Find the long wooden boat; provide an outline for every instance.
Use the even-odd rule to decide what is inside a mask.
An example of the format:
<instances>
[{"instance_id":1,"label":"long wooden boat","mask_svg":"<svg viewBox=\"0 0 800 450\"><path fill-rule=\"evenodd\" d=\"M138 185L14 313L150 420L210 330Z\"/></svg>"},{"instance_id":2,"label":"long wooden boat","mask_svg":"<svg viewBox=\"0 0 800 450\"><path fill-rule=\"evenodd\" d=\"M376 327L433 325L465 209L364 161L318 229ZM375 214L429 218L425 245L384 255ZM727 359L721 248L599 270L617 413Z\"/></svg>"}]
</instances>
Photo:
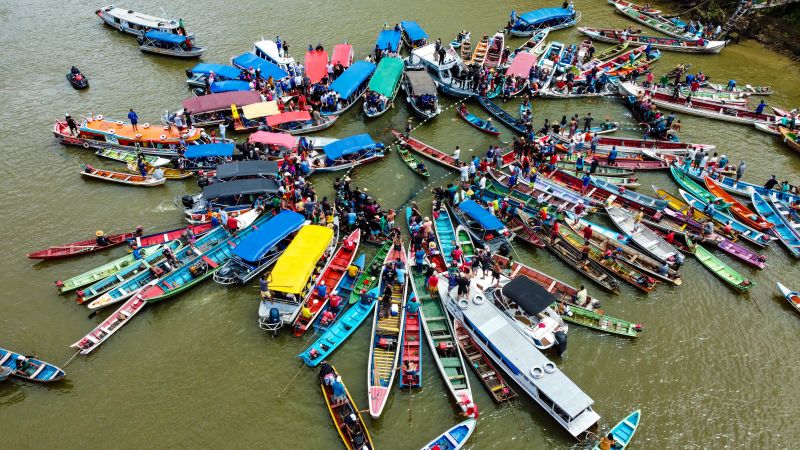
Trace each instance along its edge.
<instances>
[{"instance_id":1,"label":"long wooden boat","mask_svg":"<svg viewBox=\"0 0 800 450\"><path fill-rule=\"evenodd\" d=\"M670 172L672 175L674 180L683 188L695 197L703 201L703 202L712 204L721 210L726 211L730 208L731 204L718 196L710 192L700 185L692 180L683 170L673 163L670 167Z\"/></svg>"},{"instance_id":2,"label":"long wooden boat","mask_svg":"<svg viewBox=\"0 0 800 450\"><path fill-rule=\"evenodd\" d=\"M458 247L456 239L455 227L452 220L448 208L443 208L436 212L433 223L434 230L438 243L440 252L448 268L454 264L453 255L453 251ZM455 261L456 264L461 264L461 261Z\"/></svg>"},{"instance_id":3,"label":"long wooden boat","mask_svg":"<svg viewBox=\"0 0 800 450\"><path fill-rule=\"evenodd\" d=\"M593 309L595 304L599 305L599 301L587 295L586 304L582 305L576 303L578 289L531 267L505 257L495 254L493 258L500 266L505 274L511 278L518 276L524 276L541 285L558 299L558 304L568 304L570 311L576 311L575 315L569 315L563 307L556 309L565 321L599 331L626 337L637 337L643 329L642 325L609 316L601 309Z\"/></svg>"},{"instance_id":4,"label":"long wooden boat","mask_svg":"<svg viewBox=\"0 0 800 450\"><path fill-rule=\"evenodd\" d=\"M315 367L319 364L351 336L372 312L378 302L379 288L375 286L365 293L359 296L359 300L344 311L330 327L322 333L320 337L298 356L310 367Z\"/></svg>"},{"instance_id":5,"label":"long wooden boat","mask_svg":"<svg viewBox=\"0 0 800 450\"><path fill-rule=\"evenodd\" d=\"M543 47L550 30L548 27L536 33L516 49L509 57L504 66L510 66L513 62L514 59L519 53L524 52L534 54Z\"/></svg>"},{"instance_id":6,"label":"long wooden boat","mask_svg":"<svg viewBox=\"0 0 800 450\"><path fill-rule=\"evenodd\" d=\"M34 357L29 357L6 349L0 348L0 366L10 370L13 376L29 381L40 382L53 382L61 380L65 377L65 372L58 367ZM20 361L24 357L28 363L23 368L20 364Z\"/></svg>"},{"instance_id":7,"label":"long wooden boat","mask_svg":"<svg viewBox=\"0 0 800 450\"><path fill-rule=\"evenodd\" d=\"M629 188L634 189L639 187L642 185L638 182L638 178L634 177L623 178L619 177L608 177L601 175L592 175L591 177L593 181L602 182L604 186L613 186L619 188L621 187L627 189ZM569 170L564 172L569 173Z\"/></svg>"},{"instance_id":8,"label":"long wooden boat","mask_svg":"<svg viewBox=\"0 0 800 450\"><path fill-rule=\"evenodd\" d=\"M510 400L517 396L513 389L504 379L499 371L497 371L491 361L474 341L465 329L463 324L457 320L453 320L453 327L456 339L463 355L467 359L481 382L486 388L494 400L498 403L502 403Z\"/></svg>"},{"instance_id":9,"label":"long wooden boat","mask_svg":"<svg viewBox=\"0 0 800 450\"><path fill-rule=\"evenodd\" d=\"M527 134L527 129L526 124L520 119L515 118L487 97L479 96L478 101L484 109L518 134Z\"/></svg>"},{"instance_id":10,"label":"long wooden boat","mask_svg":"<svg viewBox=\"0 0 800 450\"><path fill-rule=\"evenodd\" d=\"M691 40L687 40L668 37L650 36L634 33L627 34L622 32L625 30L611 29L602 29L583 27L577 29L594 40L611 43L628 42L637 45L651 45L651 47L670 51L690 53L719 53L726 46L726 41L715 41L703 39Z\"/></svg>"},{"instance_id":11,"label":"long wooden boat","mask_svg":"<svg viewBox=\"0 0 800 450\"><path fill-rule=\"evenodd\" d=\"M430 175L429 171L419 162L419 160L410 153L407 148L399 144L397 147L398 154L403 162L414 172L420 175L425 177L429 177Z\"/></svg>"},{"instance_id":12,"label":"long wooden boat","mask_svg":"<svg viewBox=\"0 0 800 450\"><path fill-rule=\"evenodd\" d=\"M719 187L731 194L750 199L750 193L754 191L768 198L774 198L778 195L779 191L774 189L767 189L762 185L751 183L740 180L737 182L734 176L722 176L715 174L712 178ZM783 199L782 203L800 202L800 195L793 194L789 192L785 192L781 194ZM707 171L701 174L697 169L691 169L687 174L695 180L699 182L704 182L702 176L706 175Z\"/></svg>"},{"instance_id":13,"label":"long wooden boat","mask_svg":"<svg viewBox=\"0 0 800 450\"><path fill-rule=\"evenodd\" d=\"M132 253L65 280L59 280L55 282L60 294L85 286L95 283L100 280L115 274L138 261ZM145 259L162 250L160 246L153 246L140 250L141 258ZM180 247L180 243L176 242L173 246L173 250Z\"/></svg>"},{"instance_id":14,"label":"long wooden boat","mask_svg":"<svg viewBox=\"0 0 800 450\"><path fill-rule=\"evenodd\" d=\"M633 62L629 62L613 70L606 72L607 75L613 77L622 78L626 77L635 70L642 72L651 70L651 65L655 63L660 58L662 54L660 50L656 49L649 53L643 54Z\"/></svg>"},{"instance_id":15,"label":"long wooden boat","mask_svg":"<svg viewBox=\"0 0 800 450\"><path fill-rule=\"evenodd\" d=\"M639 205L655 209L657 212L668 207L664 200L651 197L645 194L625 189L620 189L619 185L610 182L605 179L595 176L591 176L591 183L596 186L604 189Z\"/></svg>"},{"instance_id":16,"label":"long wooden boat","mask_svg":"<svg viewBox=\"0 0 800 450\"><path fill-rule=\"evenodd\" d=\"M662 108L703 117L737 123L750 125L758 123L766 123L773 124L779 121L780 118L774 115L760 114L754 112L736 108L728 105L721 105L718 103L707 103L697 100L692 100L689 104L682 100L674 100L671 96L657 92L655 93L649 93L652 103ZM642 92L642 88L627 82L618 83L621 94L626 95L638 96Z\"/></svg>"},{"instance_id":17,"label":"long wooden boat","mask_svg":"<svg viewBox=\"0 0 800 450\"><path fill-rule=\"evenodd\" d=\"M333 388L321 381L320 385L325 402L335 426L343 442L348 450L372 450L374 447L369 432L358 408L346 387L343 385L345 396L345 400L339 400L334 397ZM337 378L337 382L343 383L340 376L334 367L332 367L334 374ZM354 416L357 418L356 423L348 425L348 420Z\"/></svg>"},{"instance_id":18,"label":"long wooden boat","mask_svg":"<svg viewBox=\"0 0 800 450\"><path fill-rule=\"evenodd\" d=\"M672 210L682 214L687 218L691 213L691 218L698 223L704 223L709 220L713 220L718 227L717 233L732 241L736 241L741 237L747 240L747 236L740 236L736 230L731 230L731 233L727 233L724 229L725 223L721 223L712 217L707 215L700 210L694 208L690 208L685 202L666 191L654 185L650 185L658 197L667 202L668 207Z\"/></svg>"},{"instance_id":19,"label":"long wooden boat","mask_svg":"<svg viewBox=\"0 0 800 450\"><path fill-rule=\"evenodd\" d=\"M142 289L153 286L159 281L155 278L141 289L137 291L117 309L91 331L70 346L79 349L80 353L86 355L94 351L130 320L148 304L141 296Z\"/></svg>"},{"instance_id":20,"label":"long wooden boat","mask_svg":"<svg viewBox=\"0 0 800 450\"><path fill-rule=\"evenodd\" d=\"M485 35L475 45L472 55L470 63L475 65L482 66L488 51L489 43L489 39L488 35Z\"/></svg>"},{"instance_id":21,"label":"long wooden boat","mask_svg":"<svg viewBox=\"0 0 800 450\"><path fill-rule=\"evenodd\" d=\"M571 229L583 236L584 229L591 225L593 232L589 242L593 247L602 252L609 250L614 251L614 258L626 264L651 277L676 285L681 285L682 281L679 272L669 267L666 274L660 273L662 263L650 257L646 254L615 238L613 233L597 224L584 219L578 219L570 214L565 222Z\"/></svg>"},{"instance_id":22,"label":"long wooden boat","mask_svg":"<svg viewBox=\"0 0 800 450\"><path fill-rule=\"evenodd\" d=\"M638 289L646 293L652 292L657 285L658 281L639 271L632 266L623 264L613 259L604 258L603 251L593 246L589 245L589 258L596 262L607 270L612 274ZM559 227L558 234L565 243L572 246L576 251L580 252L582 245L589 244L582 237L567 227Z\"/></svg>"},{"instance_id":23,"label":"long wooden boat","mask_svg":"<svg viewBox=\"0 0 800 450\"><path fill-rule=\"evenodd\" d=\"M529 225L517 216L512 216L507 222L507 226L514 235L514 237L523 241L537 248L546 248L545 244L531 226Z\"/></svg>"},{"instance_id":24,"label":"long wooden boat","mask_svg":"<svg viewBox=\"0 0 800 450\"><path fill-rule=\"evenodd\" d=\"M533 228L550 251L569 266L595 283L606 291L616 294L620 294L620 289L619 282L602 266L594 261L588 261L584 262L580 260L580 250L576 250L573 246L569 245L559 238L553 238L550 236L551 232L551 228L543 223L536 224L536 220L525 212L518 211L520 218L527 223L531 224ZM542 231L536 230L537 226Z\"/></svg>"},{"instance_id":25,"label":"long wooden boat","mask_svg":"<svg viewBox=\"0 0 800 450\"><path fill-rule=\"evenodd\" d=\"M519 178L513 188L514 194L521 194L530 199L534 199L538 205L545 204L551 205L563 210L573 211L577 205L583 203L589 210L603 204L595 198L584 197L578 192L559 184L546 183L543 177L537 177L532 186L526 181ZM510 190L510 175L490 168L489 172L493 181L506 190Z\"/></svg>"},{"instance_id":26,"label":"long wooden boat","mask_svg":"<svg viewBox=\"0 0 800 450\"><path fill-rule=\"evenodd\" d=\"M626 137L606 136L598 135L597 150L610 150L615 147L620 153L642 153L642 149L653 149L658 151L663 154L686 154L692 149L710 151L715 149L717 145L679 142L664 140L648 140ZM564 142L568 141L565 136L551 132L550 135ZM586 133L583 138L588 145L592 140L593 134Z\"/></svg>"},{"instance_id":27,"label":"long wooden boat","mask_svg":"<svg viewBox=\"0 0 800 450\"><path fill-rule=\"evenodd\" d=\"M785 127L779 126L778 131L783 138L783 142L787 145L792 149L796 151L800 152L800 141L798 141L800 135L795 131L790 130Z\"/></svg>"},{"instance_id":28,"label":"long wooden boat","mask_svg":"<svg viewBox=\"0 0 800 450\"><path fill-rule=\"evenodd\" d=\"M685 32L683 23L678 19L670 19L654 14L645 14L638 9L633 7L627 2L615 2L612 3L618 12L633 20L664 34L685 40L693 40L697 39L696 33Z\"/></svg>"},{"instance_id":29,"label":"long wooden boat","mask_svg":"<svg viewBox=\"0 0 800 450\"><path fill-rule=\"evenodd\" d=\"M391 132L400 145L421 155L455 170L459 170L459 164L452 156L414 138L407 136L396 130L392 129Z\"/></svg>"},{"instance_id":30,"label":"long wooden boat","mask_svg":"<svg viewBox=\"0 0 800 450\"><path fill-rule=\"evenodd\" d=\"M422 334L422 330L419 311L412 313L407 308L402 311L404 324L402 333L400 359L400 369L399 388L422 387L422 350L421 346ZM409 290L408 294L410 299L416 300L413 290ZM407 367L415 367L411 371Z\"/></svg>"},{"instance_id":31,"label":"long wooden boat","mask_svg":"<svg viewBox=\"0 0 800 450\"><path fill-rule=\"evenodd\" d=\"M612 428L608 434L612 435L616 443L615 449L623 450L628 447L640 423L641 411L637 409ZM602 450L599 443L593 447L593 450Z\"/></svg>"},{"instance_id":32,"label":"long wooden boat","mask_svg":"<svg viewBox=\"0 0 800 450\"><path fill-rule=\"evenodd\" d=\"M647 215L655 215L660 209L639 203L626 196L619 195L615 192L610 191L602 187L596 185L592 186L590 185L582 195L588 198L593 198L599 203L604 205L615 204L636 210L643 209ZM556 170L545 175L545 181L561 185L570 189L579 194L582 192L582 179L565 172Z\"/></svg>"},{"instance_id":33,"label":"long wooden boat","mask_svg":"<svg viewBox=\"0 0 800 450\"><path fill-rule=\"evenodd\" d=\"M315 333L325 333L349 304L349 299L354 290L357 278L363 273L366 261L366 255L362 252L351 264L348 268L332 298L318 316L314 324ZM332 321L326 322L323 320L326 312L331 312L334 316ZM336 297L340 298L337 306L333 300ZM355 268L356 273L351 275L351 268Z\"/></svg>"},{"instance_id":34,"label":"long wooden boat","mask_svg":"<svg viewBox=\"0 0 800 450\"><path fill-rule=\"evenodd\" d=\"M532 196L524 192L521 188L528 188L524 185L518 185L520 188L515 187L514 192L510 191L507 185L501 183L494 179L490 179L486 189L482 190L477 194L485 201L498 200L507 198L519 208L526 208L538 211L546 207L549 213L554 213L558 211L573 211L577 205L554 198L551 194L544 193L536 196ZM592 212L596 212L597 208L590 205L586 210Z\"/></svg>"},{"instance_id":35,"label":"long wooden boat","mask_svg":"<svg viewBox=\"0 0 800 450\"><path fill-rule=\"evenodd\" d=\"M692 206L711 217L719 224L723 225L730 224L733 230L740 234L739 236L758 246L765 247L774 239L768 235L757 230L753 229L729 215L717 210L708 208L706 203L686 191L679 189L679 194L686 202L690 206Z\"/></svg>"},{"instance_id":36,"label":"long wooden boat","mask_svg":"<svg viewBox=\"0 0 800 450\"><path fill-rule=\"evenodd\" d=\"M787 249L793 257L800 258L800 232L798 232L798 225L791 223L777 211L769 201L756 192L752 192L752 203L758 215L773 226L770 230L780 241Z\"/></svg>"},{"instance_id":37,"label":"long wooden boat","mask_svg":"<svg viewBox=\"0 0 800 450\"><path fill-rule=\"evenodd\" d=\"M462 256L464 261L468 263L472 262L475 256L475 247L474 242L468 230L461 225L456 227L455 234L456 245L462 250Z\"/></svg>"},{"instance_id":38,"label":"long wooden boat","mask_svg":"<svg viewBox=\"0 0 800 450\"><path fill-rule=\"evenodd\" d=\"M166 167L163 168L145 164L145 169L146 177L152 177L157 170L161 170L163 178L169 180L177 180L191 178L195 172ZM138 167L135 161L133 162L128 162L126 166L128 171L132 173L141 175Z\"/></svg>"},{"instance_id":39,"label":"long wooden boat","mask_svg":"<svg viewBox=\"0 0 800 450\"><path fill-rule=\"evenodd\" d=\"M29 253L27 257L33 259L55 259L75 256L87 254L114 247L122 244L136 237L137 232L124 233L114 234L106 236L108 244L104 245L99 245L96 239L82 240Z\"/></svg>"},{"instance_id":40,"label":"long wooden boat","mask_svg":"<svg viewBox=\"0 0 800 450\"><path fill-rule=\"evenodd\" d=\"M496 136L501 132L491 123L491 119L487 120L482 119L468 111L466 105L462 104L456 108L457 115L472 126L485 133Z\"/></svg>"},{"instance_id":41,"label":"long wooden boat","mask_svg":"<svg viewBox=\"0 0 800 450\"><path fill-rule=\"evenodd\" d=\"M402 313L407 297L408 283L408 275L401 284L396 281L391 288L391 297L389 301L389 310L384 313L379 306L374 310L367 374L367 385L369 397L369 411L371 416L376 419L381 415L388 399L397 372L401 346L399 342L401 331L404 327L404 317ZM404 268L408 268L405 250L392 247L387 255L381 275L383 281L383 271L390 270L388 265L399 259L402 263ZM381 280L379 292L383 292L383 284Z\"/></svg>"},{"instance_id":42,"label":"long wooden boat","mask_svg":"<svg viewBox=\"0 0 800 450\"><path fill-rule=\"evenodd\" d=\"M377 286L382 264L386 257L392 245L390 242L385 242L379 249L371 261L362 271L355 282L352 292L349 297L349 304L353 304L360 300L363 294L367 293L372 289Z\"/></svg>"},{"instance_id":43,"label":"long wooden boat","mask_svg":"<svg viewBox=\"0 0 800 450\"><path fill-rule=\"evenodd\" d=\"M140 248L146 248L152 246L168 243L186 236L190 231L195 237L199 237L212 230L213 226L209 223L199 225L183 227L146 235L136 237L128 241Z\"/></svg>"},{"instance_id":44,"label":"long wooden boat","mask_svg":"<svg viewBox=\"0 0 800 450\"><path fill-rule=\"evenodd\" d=\"M661 10L654 9L648 6L643 6L623 0L608 0L609 3L614 4L618 4L622 6L625 6L639 12L650 15L657 15L661 13Z\"/></svg>"},{"instance_id":45,"label":"long wooden boat","mask_svg":"<svg viewBox=\"0 0 800 450\"><path fill-rule=\"evenodd\" d=\"M345 239L339 249L334 253L326 267L320 274L315 282L317 286L322 285L326 286L326 291L331 293L335 292L346 273L348 268L354 259L359 247L361 235L361 230L357 228ZM310 312L310 317L306 318L301 314L296 317L293 326L293 332L295 336L302 336L312 325L317 317L327 305L329 300L329 296L320 297L315 288L304 303Z\"/></svg>"},{"instance_id":46,"label":"long wooden boat","mask_svg":"<svg viewBox=\"0 0 800 450\"><path fill-rule=\"evenodd\" d=\"M452 398L458 406L465 406L473 402L473 397L464 359L458 349L451 320L437 292L431 293L427 286L427 280L424 273L420 268L413 267L410 271L411 281L411 288L421 304L420 312L423 325L423 330L436 366ZM429 263L440 273L447 271L447 266L441 254L427 256Z\"/></svg>"},{"instance_id":47,"label":"long wooden boat","mask_svg":"<svg viewBox=\"0 0 800 450\"><path fill-rule=\"evenodd\" d=\"M458 450L464 447L464 446L474 430L476 425L476 420L471 418L451 428L421 448L424 450L440 450L447 449Z\"/></svg>"},{"instance_id":48,"label":"long wooden boat","mask_svg":"<svg viewBox=\"0 0 800 450\"><path fill-rule=\"evenodd\" d=\"M505 35L502 31L498 31L489 41L489 46L483 64L484 67L491 69L500 65L503 52L505 48Z\"/></svg>"},{"instance_id":49,"label":"long wooden boat","mask_svg":"<svg viewBox=\"0 0 800 450\"><path fill-rule=\"evenodd\" d=\"M693 243L691 239L686 237L687 246L692 250L699 261L713 273L731 286L741 292L747 292L755 283L751 281L730 267L699 244Z\"/></svg>"},{"instance_id":50,"label":"long wooden boat","mask_svg":"<svg viewBox=\"0 0 800 450\"><path fill-rule=\"evenodd\" d=\"M776 282L777 286L779 290L784 297L795 310L800 313L800 295L796 292L791 290L779 282Z\"/></svg>"},{"instance_id":51,"label":"long wooden boat","mask_svg":"<svg viewBox=\"0 0 800 450\"><path fill-rule=\"evenodd\" d=\"M594 174L608 178L626 178L633 177L636 173L632 170L621 168L616 166L602 165L598 165L597 169ZM575 172L575 175L590 173L590 163L584 161L583 168L579 170L575 160L571 160L559 159L556 163L556 167L562 170Z\"/></svg>"},{"instance_id":52,"label":"long wooden boat","mask_svg":"<svg viewBox=\"0 0 800 450\"><path fill-rule=\"evenodd\" d=\"M148 165L156 167L166 166L171 160L163 157L145 154L138 155L136 151L111 148L104 148L97 151L95 154L100 157L124 163L135 163L139 157Z\"/></svg>"},{"instance_id":53,"label":"long wooden boat","mask_svg":"<svg viewBox=\"0 0 800 450\"><path fill-rule=\"evenodd\" d=\"M150 187L163 185L166 181L166 177L158 179L150 176L144 176L107 170L97 169L87 164L80 173L83 176L116 183L140 187Z\"/></svg>"},{"instance_id":54,"label":"long wooden boat","mask_svg":"<svg viewBox=\"0 0 800 450\"><path fill-rule=\"evenodd\" d=\"M735 215L741 222L761 232L767 232L775 226L764 219L758 214L752 211L746 206L734 198L717 184L714 180L706 176L704 180L709 192L730 204L729 211Z\"/></svg>"},{"instance_id":55,"label":"long wooden boat","mask_svg":"<svg viewBox=\"0 0 800 450\"><path fill-rule=\"evenodd\" d=\"M650 229L641 224L636 224L632 215L619 207L609 206L605 209L609 216L616 226L638 246L643 250L658 260L664 262L671 263L675 262L680 253L672 246Z\"/></svg>"}]
</instances>

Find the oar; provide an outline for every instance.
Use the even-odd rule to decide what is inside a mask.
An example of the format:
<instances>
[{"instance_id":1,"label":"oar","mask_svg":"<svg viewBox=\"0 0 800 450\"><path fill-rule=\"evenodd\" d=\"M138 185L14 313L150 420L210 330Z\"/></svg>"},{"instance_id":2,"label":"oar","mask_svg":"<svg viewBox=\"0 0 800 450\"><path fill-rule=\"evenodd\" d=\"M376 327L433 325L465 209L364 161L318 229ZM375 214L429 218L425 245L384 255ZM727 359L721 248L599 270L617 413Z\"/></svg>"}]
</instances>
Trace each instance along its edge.
<instances>
[{"instance_id":1,"label":"oar","mask_svg":"<svg viewBox=\"0 0 800 450\"><path fill-rule=\"evenodd\" d=\"M72 357L61 366L62 369L67 367L80 353L82 351L79 349Z\"/></svg>"},{"instance_id":2,"label":"oar","mask_svg":"<svg viewBox=\"0 0 800 450\"><path fill-rule=\"evenodd\" d=\"M303 369L305 365L305 363L301 361L301 365L297 372L282 390L278 396L280 398L286 391L291 385Z\"/></svg>"}]
</instances>

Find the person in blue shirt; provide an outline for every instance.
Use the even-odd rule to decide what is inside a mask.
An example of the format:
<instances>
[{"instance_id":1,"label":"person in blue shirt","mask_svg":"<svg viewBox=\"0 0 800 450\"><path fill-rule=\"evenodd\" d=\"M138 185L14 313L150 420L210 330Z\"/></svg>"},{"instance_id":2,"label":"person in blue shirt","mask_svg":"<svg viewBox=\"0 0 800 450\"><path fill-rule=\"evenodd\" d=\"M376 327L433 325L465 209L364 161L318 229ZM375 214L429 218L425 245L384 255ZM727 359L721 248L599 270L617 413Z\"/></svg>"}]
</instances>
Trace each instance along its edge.
<instances>
[{"instance_id":1,"label":"person in blue shirt","mask_svg":"<svg viewBox=\"0 0 800 450\"><path fill-rule=\"evenodd\" d=\"M134 131L138 131L138 115L133 111L135 110L131 109L130 110L128 114L128 118L132 125L132 127Z\"/></svg>"},{"instance_id":2,"label":"person in blue shirt","mask_svg":"<svg viewBox=\"0 0 800 450\"><path fill-rule=\"evenodd\" d=\"M132 254L136 260L140 260L142 259L142 255L141 251L135 244L131 244L132 250Z\"/></svg>"},{"instance_id":3,"label":"person in blue shirt","mask_svg":"<svg viewBox=\"0 0 800 450\"><path fill-rule=\"evenodd\" d=\"M324 283L324 281L323 281L318 285L315 287L317 295L320 298L325 298L327 294L327 288Z\"/></svg>"},{"instance_id":4,"label":"person in blue shirt","mask_svg":"<svg viewBox=\"0 0 800 450\"><path fill-rule=\"evenodd\" d=\"M755 111L756 114L763 114L763 112L765 108L767 105L764 101L765 100L761 100L759 104L756 108Z\"/></svg>"},{"instance_id":5,"label":"person in blue shirt","mask_svg":"<svg viewBox=\"0 0 800 450\"><path fill-rule=\"evenodd\" d=\"M617 157L617 151L616 146L613 146L608 156L608 165L615 165L615 161Z\"/></svg>"},{"instance_id":6,"label":"person in blue shirt","mask_svg":"<svg viewBox=\"0 0 800 450\"><path fill-rule=\"evenodd\" d=\"M415 266L419 269L417 270L421 272L423 268L424 264L425 252L424 250L420 248L415 253Z\"/></svg>"},{"instance_id":7,"label":"person in blue shirt","mask_svg":"<svg viewBox=\"0 0 800 450\"><path fill-rule=\"evenodd\" d=\"M406 311L411 314L416 314L419 310L420 305L417 300L416 296L412 296L407 303L406 307Z\"/></svg>"}]
</instances>

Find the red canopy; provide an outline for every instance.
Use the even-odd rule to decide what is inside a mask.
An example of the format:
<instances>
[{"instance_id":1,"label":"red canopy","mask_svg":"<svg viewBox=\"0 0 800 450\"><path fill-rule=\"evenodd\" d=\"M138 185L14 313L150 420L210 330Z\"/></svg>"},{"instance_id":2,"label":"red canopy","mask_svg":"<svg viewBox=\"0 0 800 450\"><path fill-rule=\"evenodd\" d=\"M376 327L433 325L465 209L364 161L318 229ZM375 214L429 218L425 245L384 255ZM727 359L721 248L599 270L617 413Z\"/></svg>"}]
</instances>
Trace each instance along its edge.
<instances>
[{"instance_id":1,"label":"red canopy","mask_svg":"<svg viewBox=\"0 0 800 450\"><path fill-rule=\"evenodd\" d=\"M511 75L522 77L528 79L531 68L536 64L537 58L533 53L525 52L520 52L514 56L513 60L506 72L506 76Z\"/></svg>"},{"instance_id":2,"label":"red canopy","mask_svg":"<svg viewBox=\"0 0 800 450\"><path fill-rule=\"evenodd\" d=\"M252 134L251 134L248 140L252 143L256 143L264 145L275 145L284 147L289 149L293 149L298 141L298 137L283 133L276 133L264 131L258 131Z\"/></svg>"},{"instance_id":3,"label":"red canopy","mask_svg":"<svg viewBox=\"0 0 800 450\"><path fill-rule=\"evenodd\" d=\"M298 121L307 121L311 120L310 114L306 111L291 111L267 117L267 125L271 127L279 125L286 123Z\"/></svg>"},{"instance_id":4,"label":"red canopy","mask_svg":"<svg viewBox=\"0 0 800 450\"><path fill-rule=\"evenodd\" d=\"M352 45L348 44L337 44L334 48L332 57L331 58L331 63L335 65L335 64L340 63L345 68L349 67L353 58L353 52Z\"/></svg>"},{"instance_id":5,"label":"red canopy","mask_svg":"<svg viewBox=\"0 0 800 450\"><path fill-rule=\"evenodd\" d=\"M312 83L319 83L327 74L328 53L324 50L320 51L313 50L307 52L305 56L305 71L311 82Z\"/></svg>"}]
</instances>

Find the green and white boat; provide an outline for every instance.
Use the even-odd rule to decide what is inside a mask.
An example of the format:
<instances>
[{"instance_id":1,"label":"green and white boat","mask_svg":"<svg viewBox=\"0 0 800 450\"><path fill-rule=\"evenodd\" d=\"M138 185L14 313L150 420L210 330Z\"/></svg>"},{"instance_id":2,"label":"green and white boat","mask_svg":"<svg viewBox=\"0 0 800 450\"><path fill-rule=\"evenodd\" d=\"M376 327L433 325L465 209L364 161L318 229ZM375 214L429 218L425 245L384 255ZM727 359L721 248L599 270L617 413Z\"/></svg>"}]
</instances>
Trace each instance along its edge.
<instances>
[{"instance_id":1,"label":"green and white boat","mask_svg":"<svg viewBox=\"0 0 800 450\"><path fill-rule=\"evenodd\" d=\"M59 280L55 282L60 294L91 284L115 274L138 261L131 252L127 255L95 268L88 271L65 280ZM145 247L140 250L141 256L143 260L161 250L163 246L159 245L157 246ZM176 241L172 247L173 251L180 247L180 243Z\"/></svg>"}]
</instances>

